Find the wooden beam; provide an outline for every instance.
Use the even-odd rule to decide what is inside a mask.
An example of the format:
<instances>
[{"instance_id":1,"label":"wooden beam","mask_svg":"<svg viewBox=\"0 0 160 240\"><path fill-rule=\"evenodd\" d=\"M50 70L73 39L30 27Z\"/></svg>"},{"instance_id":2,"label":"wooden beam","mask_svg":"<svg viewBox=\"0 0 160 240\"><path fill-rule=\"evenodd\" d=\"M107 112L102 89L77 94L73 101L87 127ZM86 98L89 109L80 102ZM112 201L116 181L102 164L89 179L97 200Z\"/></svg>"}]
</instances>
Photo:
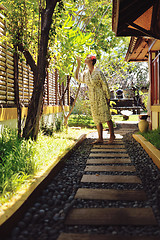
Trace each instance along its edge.
<instances>
[{"instance_id":1,"label":"wooden beam","mask_svg":"<svg viewBox=\"0 0 160 240\"><path fill-rule=\"evenodd\" d=\"M159 36L160 39L160 34L159 33L155 34L155 33L149 30L146 30L138 25L134 23L127 23L125 24L129 26L130 25L138 30L145 36L157 38Z\"/></svg>"},{"instance_id":2,"label":"wooden beam","mask_svg":"<svg viewBox=\"0 0 160 240\"><path fill-rule=\"evenodd\" d=\"M152 6L156 3L156 0L144 0L138 1L140 0L135 0L130 4L128 4L128 1L125 1L123 5L121 3L119 13L119 18L117 34L120 35L118 34L122 32L128 27L128 23L130 25L139 17Z\"/></svg>"},{"instance_id":3,"label":"wooden beam","mask_svg":"<svg viewBox=\"0 0 160 240\"><path fill-rule=\"evenodd\" d=\"M153 31L156 36L160 36L160 1L158 0L157 1L155 5L154 3L153 10L151 25L151 30Z\"/></svg>"}]
</instances>

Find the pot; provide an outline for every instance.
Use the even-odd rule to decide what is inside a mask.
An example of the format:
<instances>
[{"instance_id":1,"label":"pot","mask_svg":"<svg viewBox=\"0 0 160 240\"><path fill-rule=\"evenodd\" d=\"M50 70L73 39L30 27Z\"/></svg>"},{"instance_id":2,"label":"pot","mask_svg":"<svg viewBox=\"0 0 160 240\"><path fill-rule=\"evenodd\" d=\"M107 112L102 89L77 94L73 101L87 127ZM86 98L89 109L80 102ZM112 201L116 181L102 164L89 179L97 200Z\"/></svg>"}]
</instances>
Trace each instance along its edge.
<instances>
[{"instance_id":1,"label":"pot","mask_svg":"<svg viewBox=\"0 0 160 240\"><path fill-rule=\"evenodd\" d=\"M138 124L139 130L141 133L147 132L148 130L149 125L148 121L144 120L146 119L141 119Z\"/></svg>"}]
</instances>

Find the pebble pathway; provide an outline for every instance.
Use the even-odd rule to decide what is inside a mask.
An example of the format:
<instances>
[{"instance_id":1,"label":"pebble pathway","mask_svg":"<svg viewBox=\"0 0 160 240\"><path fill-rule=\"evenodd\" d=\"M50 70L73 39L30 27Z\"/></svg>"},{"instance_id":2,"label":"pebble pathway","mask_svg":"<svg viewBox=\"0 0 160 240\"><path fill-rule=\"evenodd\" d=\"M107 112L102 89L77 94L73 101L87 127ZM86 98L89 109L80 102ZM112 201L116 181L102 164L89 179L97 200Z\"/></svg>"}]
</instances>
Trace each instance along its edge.
<instances>
[{"instance_id":1,"label":"pebble pathway","mask_svg":"<svg viewBox=\"0 0 160 240\"><path fill-rule=\"evenodd\" d=\"M87 163L84 174L81 180L81 183L100 183L104 184L113 183L121 184L125 183L142 184L141 179L136 176L136 169L131 163L129 156L121 139L116 139L114 144L106 145L94 145L89 156L88 160L92 159L92 163ZM84 204L81 208L72 208L67 216L65 223L67 225L71 225L75 226L77 225L112 226L114 225L123 226L125 225L132 226L158 225L154 215L151 207L129 207L117 208L109 207L106 203L106 206L102 207L87 207L86 208ZM99 200L108 201L145 201L146 197L145 193L142 189L140 190L125 190L111 189L89 188L84 185L83 188L79 188L75 196L76 199ZM59 236L58 240L69 240L73 239L79 240L84 239L89 240L94 239L98 240L107 239L112 239L117 240L124 239L129 239L131 236L116 235L118 236L108 235L100 235L95 234L67 233L63 233ZM142 239L144 240L151 239L158 240L160 237L146 236L141 237L136 235L130 239L138 240ZM125 166L124 160L128 160L130 164L129 166ZM112 165L108 165L108 160L112 160ZM119 166L115 165L117 162L118 159L120 164ZM134 174L132 175L128 175L128 172ZM120 175L119 173L125 173L124 175ZM103 163L100 162L103 157ZM121 163L121 158L123 160ZM111 171L113 173L111 176ZM96 166L94 163L95 160ZM95 158L99 158L98 160Z\"/></svg>"},{"instance_id":2,"label":"pebble pathway","mask_svg":"<svg viewBox=\"0 0 160 240\"><path fill-rule=\"evenodd\" d=\"M51 182L31 206L20 221L15 226L7 240L90 240L160 240L160 212L159 208L160 194L160 176L159 171L143 149L132 137L130 133L137 129L127 128L116 130L116 141L111 146L105 143L100 145L91 145L92 140L98 136L91 134L73 154L67 162L64 168ZM108 133L104 136L108 138Z\"/></svg>"}]
</instances>

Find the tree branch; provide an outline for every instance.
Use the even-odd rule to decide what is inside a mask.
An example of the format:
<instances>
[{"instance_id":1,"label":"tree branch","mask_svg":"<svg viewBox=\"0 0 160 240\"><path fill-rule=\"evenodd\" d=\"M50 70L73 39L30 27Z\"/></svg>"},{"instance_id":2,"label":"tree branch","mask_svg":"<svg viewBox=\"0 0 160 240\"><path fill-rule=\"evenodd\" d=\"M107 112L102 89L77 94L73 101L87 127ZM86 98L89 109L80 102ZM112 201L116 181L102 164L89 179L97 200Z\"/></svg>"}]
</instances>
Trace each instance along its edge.
<instances>
[{"instance_id":1,"label":"tree branch","mask_svg":"<svg viewBox=\"0 0 160 240\"><path fill-rule=\"evenodd\" d=\"M68 119L71 114L75 105L79 92L80 91L81 83L80 83L76 94L75 98L73 102L72 107L70 110L68 115L67 116Z\"/></svg>"},{"instance_id":2,"label":"tree branch","mask_svg":"<svg viewBox=\"0 0 160 240\"><path fill-rule=\"evenodd\" d=\"M24 50L26 49L20 44L18 44L18 50L23 53L26 59L27 65L28 63L30 67L33 72L35 76L37 71L37 66L32 56L28 50Z\"/></svg>"}]
</instances>

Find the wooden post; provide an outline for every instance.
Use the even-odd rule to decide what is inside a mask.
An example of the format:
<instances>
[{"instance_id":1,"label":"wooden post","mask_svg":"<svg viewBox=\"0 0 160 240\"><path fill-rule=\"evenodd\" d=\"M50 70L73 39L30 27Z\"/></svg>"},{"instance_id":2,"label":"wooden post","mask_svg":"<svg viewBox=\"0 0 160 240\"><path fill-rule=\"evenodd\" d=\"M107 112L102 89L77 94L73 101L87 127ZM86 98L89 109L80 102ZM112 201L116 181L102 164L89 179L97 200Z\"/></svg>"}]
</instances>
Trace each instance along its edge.
<instances>
[{"instance_id":1,"label":"wooden post","mask_svg":"<svg viewBox=\"0 0 160 240\"><path fill-rule=\"evenodd\" d=\"M149 55L150 69L150 73L151 87L151 105L155 104L154 103L154 68L152 60L152 53L150 50Z\"/></svg>"}]
</instances>

